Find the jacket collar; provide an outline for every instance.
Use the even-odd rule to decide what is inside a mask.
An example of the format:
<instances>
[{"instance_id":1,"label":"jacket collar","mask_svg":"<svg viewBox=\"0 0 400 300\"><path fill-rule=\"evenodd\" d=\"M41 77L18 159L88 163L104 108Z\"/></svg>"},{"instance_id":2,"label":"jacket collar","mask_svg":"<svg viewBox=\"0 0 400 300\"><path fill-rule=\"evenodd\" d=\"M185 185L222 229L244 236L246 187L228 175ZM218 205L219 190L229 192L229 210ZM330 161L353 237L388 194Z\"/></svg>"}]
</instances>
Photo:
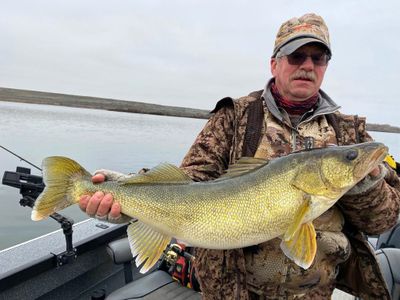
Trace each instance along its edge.
<instances>
[{"instance_id":1,"label":"jacket collar","mask_svg":"<svg viewBox=\"0 0 400 300\"><path fill-rule=\"evenodd\" d=\"M340 108L325 92L320 89L318 93L319 97L317 108L313 111L311 115L301 122L308 121L312 119L317 116L328 114L336 112ZM261 96L262 96L269 111L273 116L282 122L286 121L282 113L279 109L271 92L271 85L275 79L271 78L267 83L265 88Z\"/></svg>"}]
</instances>

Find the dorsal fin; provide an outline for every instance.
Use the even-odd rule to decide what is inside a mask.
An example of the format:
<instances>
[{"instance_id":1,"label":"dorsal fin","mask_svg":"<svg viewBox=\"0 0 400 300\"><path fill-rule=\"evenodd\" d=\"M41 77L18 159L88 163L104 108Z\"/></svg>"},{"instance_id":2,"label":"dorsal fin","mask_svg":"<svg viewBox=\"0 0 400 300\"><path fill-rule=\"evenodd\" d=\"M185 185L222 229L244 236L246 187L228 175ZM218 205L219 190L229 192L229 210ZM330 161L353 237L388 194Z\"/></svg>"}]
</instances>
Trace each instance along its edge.
<instances>
[{"instance_id":1,"label":"dorsal fin","mask_svg":"<svg viewBox=\"0 0 400 300\"><path fill-rule=\"evenodd\" d=\"M189 176L180 169L172 164L166 163L162 163L145 173L141 174L119 181L120 185L135 184L151 184L155 183L159 184L184 183L188 183L193 182Z\"/></svg>"},{"instance_id":2,"label":"dorsal fin","mask_svg":"<svg viewBox=\"0 0 400 300\"><path fill-rule=\"evenodd\" d=\"M242 157L235 163L230 165L224 174L220 176L217 180L226 180L224 179L240 176L253 171L267 164L269 160L259 158L249 157Z\"/></svg>"}]
</instances>

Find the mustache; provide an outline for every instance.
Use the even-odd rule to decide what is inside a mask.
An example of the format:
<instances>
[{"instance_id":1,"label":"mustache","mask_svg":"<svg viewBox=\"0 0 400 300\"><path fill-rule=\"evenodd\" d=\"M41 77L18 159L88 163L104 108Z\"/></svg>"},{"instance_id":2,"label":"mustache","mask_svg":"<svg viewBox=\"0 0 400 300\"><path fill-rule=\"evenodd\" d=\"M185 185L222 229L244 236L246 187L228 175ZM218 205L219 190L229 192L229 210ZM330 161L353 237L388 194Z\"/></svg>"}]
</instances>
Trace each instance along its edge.
<instances>
[{"instance_id":1,"label":"mustache","mask_svg":"<svg viewBox=\"0 0 400 300\"><path fill-rule=\"evenodd\" d=\"M316 79L315 73L311 71L309 72L303 70L299 70L294 74L291 76L290 75L290 80L303 79L313 81L317 80Z\"/></svg>"}]
</instances>

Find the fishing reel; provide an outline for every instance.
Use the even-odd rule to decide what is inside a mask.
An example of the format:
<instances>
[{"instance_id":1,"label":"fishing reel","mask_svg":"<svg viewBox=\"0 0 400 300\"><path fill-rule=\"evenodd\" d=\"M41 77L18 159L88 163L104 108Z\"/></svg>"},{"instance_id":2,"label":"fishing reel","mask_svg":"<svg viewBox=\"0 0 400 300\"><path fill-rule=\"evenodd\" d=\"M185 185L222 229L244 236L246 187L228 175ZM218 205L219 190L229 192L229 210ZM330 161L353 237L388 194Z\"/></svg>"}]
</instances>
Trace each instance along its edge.
<instances>
[{"instance_id":1,"label":"fishing reel","mask_svg":"<svg viewBox=\"0 0 400 300\"><path fill-rule=\"evenodd\" d=\"M185 247L180 244L175 243L177 244L172 244L164 250L162 257L162 259L167 265L171 267L175 266L179 258L182 257L194 263L195 257L186 251L185 252Z\"/></svg>"},{"instance_id":2,"label":"fishing reel","mask_svg":"<svg viewBox=\"0 0 400 300\"><path fill-rule=\"evenodd\" d=\"M172 276L172 278L179 282L184 286L199 291L200 289L199 283L195 277L195 274L193 266L195 258L192 254L188 252L184 245L178 243L174 243L169 245L163 253L159 269L166 271Z\"/></svg>"},{"instance_id":3,"label":"fishing reel","mask_svg":"<svg viewBox=\"0 0 400 300\"><path fill-rule=\"evenodd\" d=\"M21 206L27 206L32 208L36 199L45 188L42 177L36 175L32 175L29 168L17 167L16 172L6 171L3 176L2 184L14 187L20 190L20 194L24 197L19 201Z\"/></svg>"},{"instance_id":4,"label":"fishing reel","mask_svg":"<svg viewBox=\"0 0 400 300\"><path fill-rule=\"evenodd\" d=\"M16 172L6 171L5 172L2 179L2 184L17 188L22 196L19 202L21 206L33 208L35 201L44 189L45 185L41 176L33 175L32 176L30 168L17 167ZM66 241L66 251L58 255L57 256L57 266L61 266L73 261L76 257L76 250L73 246L72 239L73 231L72 227L75 221L58 213L54 213L49 216L58 222L63 230Z\"/></svg>"}]
</instances>

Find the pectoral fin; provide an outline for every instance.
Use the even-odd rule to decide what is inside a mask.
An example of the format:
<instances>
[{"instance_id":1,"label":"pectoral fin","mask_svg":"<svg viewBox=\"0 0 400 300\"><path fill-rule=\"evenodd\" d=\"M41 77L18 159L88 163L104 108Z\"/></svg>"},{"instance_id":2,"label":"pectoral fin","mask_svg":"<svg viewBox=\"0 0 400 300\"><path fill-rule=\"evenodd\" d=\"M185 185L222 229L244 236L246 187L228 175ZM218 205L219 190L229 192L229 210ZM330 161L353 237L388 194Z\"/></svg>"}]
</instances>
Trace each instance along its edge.
<instances>
[{"instance_id":1,"label":"pectoral fin","mask_svg":"<svg viewBox=\"0 0 400 300\"><path fill-rule=\"evenodd\" d=\"M171 240L171 238L160 233L154 230L145 224L139 221L137 221L128 225L127 233L130 246L133 257L136 257L135 261L137 268L144 262L145 262L141 269L140 268L140 273L145 273L154 266Z\"/></svg>"},{"instance_id":2,"label":"pectoral fin","mask_svg":"<svg viewBox=\"0 0 400 300\"><path fill-rule=\"evenodd\" d=\"M292 239L293 239L294 235L298 232L304 222L304 219L308 212L310 211L311 207L311 196L307 194L306 194L302 197L304 197L304 201L302 205L299 208L296 213L295 219L294 219L292 224L291 225L287 230L284 235L284 241L288 241Z\"/></svg>"},{"instance_id":3,"label":"pectoral fin","mask_svg":"<svg viewBox=\"0 0 400 300\"><path fill-rule=\"evenodd\" d=\"M308 269L311 265L315 257L317 248L316 233L313 224L311 222L300 225L301 226L289 240L283 239L280 245L282 250L286 256L293 260L295 263L304 269Z\"/></svg>"}]
</instances>

